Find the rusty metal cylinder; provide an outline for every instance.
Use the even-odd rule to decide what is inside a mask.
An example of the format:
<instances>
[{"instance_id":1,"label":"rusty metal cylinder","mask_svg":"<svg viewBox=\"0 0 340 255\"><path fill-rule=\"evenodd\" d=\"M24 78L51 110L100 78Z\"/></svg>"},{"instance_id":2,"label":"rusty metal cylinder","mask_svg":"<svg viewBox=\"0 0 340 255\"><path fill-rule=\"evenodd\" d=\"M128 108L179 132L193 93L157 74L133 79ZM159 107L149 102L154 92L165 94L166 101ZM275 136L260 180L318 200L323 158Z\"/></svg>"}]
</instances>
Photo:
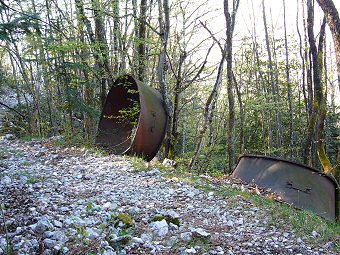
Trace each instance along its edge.
<instances>
[{"instance_id":1,"label":"rusty metal cylinder","mask_svg":"<svg viewBox=\"0 0 340 255\"><path fill-rule=\"evenodd\" d=\"M116 154L120 154L135 155L143 158L149 161L156 155L162 143L165 133L167 120L167 116L162 97L160 93L155 89L139 81L130 75L125 75L120 77L115 81L106 98L99 122L96 140L96 144L104 147Z\"/></svg>"}]
</instances>

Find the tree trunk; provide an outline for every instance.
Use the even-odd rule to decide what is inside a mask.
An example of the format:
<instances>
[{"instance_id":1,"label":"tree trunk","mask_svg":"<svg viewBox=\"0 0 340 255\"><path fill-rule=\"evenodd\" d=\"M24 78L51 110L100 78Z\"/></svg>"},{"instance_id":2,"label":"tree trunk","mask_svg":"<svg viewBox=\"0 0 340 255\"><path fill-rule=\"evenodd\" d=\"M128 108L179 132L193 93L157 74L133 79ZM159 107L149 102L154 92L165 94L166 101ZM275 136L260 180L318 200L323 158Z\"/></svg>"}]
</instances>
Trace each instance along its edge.
<instances>
[{"instance_id":1,"label":"tree trunk","mask_svg":"<svg viewBox=\"0 0 340 255\"><path fill-rule=\"evenodd\" d=\"M199 155L203 145L204 135L208 127L209 120L210 116L212 113L211 108L213 101L217 98L218 94L219 87L221 83L222 79L223 69L224 64L226 55L226 47L225 45L221 60L219 64L217 76L214 85L213 89L210 94L205 104L204 110L203 123L200 129L197 137L197 141L193 157L191 159L189 166L190 171L193 170L193 169L196 164L197 159Z\"/></svg>"},{"instance_id":2,"label":"tree trunk","mask_svg":"<svg viewBox=\"0 0 340 255\"><path fill-rule=\"evenodd\" d=\"M285 61L286 67L285 69L286 73L287 91L288 95L289 113L289 141L290 139L289 146L289 154L291 159L293 156L294 139L293 134L293 104L292 91L290 81L290 74L289 61L288 44L286 26L286 9L285 0L283 0L284 16L284 32L285 50L285 54L286 56Z\"/></svg>"},{"instance_id":3,"label":"tree trunk","mask_svg":"<svg viewBox=\"0 0 340 255\"><path fill-rule=\"evenodd\" d=\"M102 11L99 5L99 0L91 0L93 7L94 11L95 29L94 33L92 27L90 20L86 16L84 10L84 4L82 0L75 0L77 10L79 14L79 18L84 24L87 30L88 36L91 43L93 47L93 53L95 61L100 73L100 97L101 105L103 106L105 102L106 96L107 84L109 88L113 85L114 80L108 58L108 47L106 39L106 35L104 23L102 16Z\"/></svg>"},{"instance_id":4,"label":"tree trunk","mask_svg":"<svg viewBox=\"0 0 340 255\"><path fill-rule=\"evenodd\" d=\"M244 104L243 104L241 92L239 86L239 85L236 80L236 78L233 74L233 79L237 96L238 101L239 105L240 117L240 147L239 152L240 154L244 153L245 136L244 134L245 116Z\"/></svg>"},{"instance_id":5,"label":"tree trunk","mask_svg":"<svg viewBox=\"0 0 340 255\"><path fill-rule=\"evenodd\" d=\"M159 56L157 73L160 86L160 92L163 98L166 111L168 115L168 119L166 129L166 134L164 144L165 146L164 155L168 156L170 148L171 136L172 111L172 104L168 94L167 84L166 82L167 64L166 53L168 44L168 40L170 29L170 15L169 4L168 0L158 0L159 15L158 20L159 18L159 33L161 41L161 48Z\"/></svg>"},{"instance_id":6,"label":"tree trunk","mask_svg":"<svg viewBox=\"0 0 340 255\"><path fill-rule=\"evenodd\" d=\"M261 97L263 92L264 97L266 101L266 104L261 106L261 111L262 125L261 125L263 136L263 149L265 154L270 153L272 148L273 132L272 124L271 119L271 105L269 104L270 100L268 96L267 90L265 84L265 79L260 67L261 65L258 48L256 29L255 13L253 3L252 4L252 11L254 19L253 22L254 26L253 27L253 45L254 59L255 59L258 70L255 74L256 77L255 81L256 83L256 87L258 87L258 91L257 96ZM268 109L268 116L266 120L265 105ZM262 86L259 86L259 79L257 78L260 78Z\"/></svg>"},{"instance_id":7,"label":"tree trunk","mask_svg":"<svg viewBox=\"0 0 340 255\"><path fill-rule=\"evenodd\" d=\"M100 5L100 0L91 0L93 8L94 15L95 31L95 36L96 40L95 49L99 48L98 54L100 58L96 61L99 69L101 82L100 80L101 85L100 90L100 97L101 105L104 106L106 98L107 88L111 88L113 81L111 74L111 69L109 64L108 53L108 47L106 38L106 34L105 27L102 15L102 8Z\"/></svg>"},{"instance_id":8,"label":"tree trunk","mask_svg":"<svg viewBox=\"0 0 340 255\"><path fill-rule=\"evenodd\" d=\"M181 90L180 92L182 85L182 66L185 60L186 56L186 55L183 51L180 55L179 59L177 75L175 88L174 89L174 99L173 108L172 119L171 136L169 145L169 149L168 158L173 159L175 155L175 146L177 142L178 136L178 127L179 107L180 96Z\"/></svg>"},{"instance_id":9,"label":"tree trunk","mask_svg":"<svg viewBox=\"0 0 340 255\"><path fill-rule=\"evenodd\" d=\"M144 81L146 77L146 49L145 45L146 37L146 22L147 4L147 0L141 0L140 7L140 14L138 22L139 22L138 37L137 41L138 47L137 59L138 61L138 79L142 81Z\"/></svg>"},{"instance_id":10,"label":"tree trunk","mask_svg":"<svg viewBox=\"0 0 340 255\"><path fill-rule=\"evenodd\" d=\"M308 12L308 34L310 49L312 57L313 69L313 76L315 96L313 111L312 116L309 122L305 147L304 161L306 162L308 158L308 154L314 131L316 128L316 145L319 159L321 163L325 173L329 174L329 173L334 170L326 154L324 146L324 123L326 115L326 99L323 94L322 75L322 70L323 66L322 62L323 56L323 47L325 32L325 18L323 21L320 32L319 39L319 44L317 49L314 34L314 7L311 0L307 0Z\"/></svg>"},{"instance_id":11,"label":"tree trunk","mask_svg":"<svg viewBox=\"0 0 340 255\"><path fill-rule=\"evenodd\" d=\"M235 163L235 105L233 87L233 82L232 59L232 40L235 22L236 13L239 6L240 0L233 1L232 12L230 14L229 7L229 0L224 0L224 12L226 23L226 51L227 73L227 86L228 96L229 110L228 123L229 121L228 130L228 146L227 144L228 152L228 168L224 169L226 173L230 173L234 169Z\"/></svg>"},{"instance_id":12,"label":"tree trunk","mask_svg":"<svg viewBox=\"0 0 340 255\"><path fill-rule=\"evenodd\" d=\"M113 3L114 26L113 24L113 37L114 35L113 42L113 73L115 74L119 73L119 69L121 66L119 65L119 61L122 61L124 53L122 49L121 50L119 46L121 35L120 37L119 21L120 23L119 10L120 12L119 5L119 0L114 0ZM119 59L119 56L121 56L121 59Z\"/></svg>"},{"instance_id":13,"label":"tree trunk","mask_svg":"<svg viewBox=\"0 0 340 255\"><path fill-rule=\"evenodd\" d=\"M339 14L332 0L316 0L322 9L326 17L327 23L331 31L333 38L335 48L336 52L337 69L338 75L338 80L339 92L340 90L340 19Z\"/></svg>"},{"instance_id":14,"label":"tree trunk","mask_svg":"<svg viewBox=\"0 0 340 255\"><path fill-rule=\"evenodd\" d=\"M302 76L301 80L302 82L301 87L302 85L302 90L305 108L306 114L308 117L308 102L306 90L306 70L304 54L304 48L305 48L302 41L302 36L299 27L299 4L297 4L297 5L296 26L299 38L299 52L301 60L302 66ZM304 3L301 5L304 7ZM304 8L303 8L303 12L304 12ZM303 14L304 17L304 13Z\"/></svg>"},{"instance_id":15,"label":"tree trunk","mask_svg":"<svg viewBox=\"0 0 340 255\"><path fill-rule=\"evenodd\" d=\"M275 83L275 78L273 66L272 55L269 40L268 30L267 26L265 9L264 0L262 0L262 10L265 33L266 45L268 57L268 65L270 81L272 92L272 97L275 104L276 123L277 129L277 143L275 147L280 148L282 144L282 135L281 120L281 116L280 112L278 108L278 95L277 86Z\"/></svg>"}]
</instances>

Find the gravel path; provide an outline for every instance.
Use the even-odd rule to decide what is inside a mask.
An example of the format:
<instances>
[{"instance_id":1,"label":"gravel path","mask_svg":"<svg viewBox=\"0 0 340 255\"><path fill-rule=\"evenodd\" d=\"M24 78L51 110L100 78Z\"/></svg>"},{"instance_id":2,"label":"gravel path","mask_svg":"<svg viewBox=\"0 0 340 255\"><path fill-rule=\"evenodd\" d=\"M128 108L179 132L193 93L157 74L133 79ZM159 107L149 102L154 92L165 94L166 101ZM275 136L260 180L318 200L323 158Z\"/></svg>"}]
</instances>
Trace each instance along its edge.
<instances>
[{"instance_id":1,"label":"gravel path","mask_svg":"<svg viewBox=\"0 0 340 255\"><path fill-rule=\"evenodd\" d=\"M332 243L321 244L317 247L310 244L318 233L312 232L310 236L300 237L293 231L277 229L270 224L271 219L266 210L256 207L238 195L224 198L217 196L212 192L204 192L175 178L167 179L157 168L147 171L137 172L126 158L118 156L98 156L85 150L73 148L55 148L47 141L20 142L2 137L0 141L0 198L3 205L0 228L0 254L5 254L6 249L13 249L15 254L195 254L337 254L332 251ZM6 221L7 234L4 226Z\"/></svg>"}]
</instances>

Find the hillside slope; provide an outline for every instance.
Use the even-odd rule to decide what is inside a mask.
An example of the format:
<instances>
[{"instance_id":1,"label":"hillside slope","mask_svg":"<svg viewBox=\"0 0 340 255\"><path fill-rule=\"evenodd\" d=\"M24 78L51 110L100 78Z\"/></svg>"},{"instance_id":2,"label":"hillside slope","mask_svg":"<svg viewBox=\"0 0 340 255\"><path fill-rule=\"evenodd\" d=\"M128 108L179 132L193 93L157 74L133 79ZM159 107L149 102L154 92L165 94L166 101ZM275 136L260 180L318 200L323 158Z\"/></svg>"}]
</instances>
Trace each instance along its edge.
<instances>
[{"instance_id":1,"label":"hillside slope","mask_svg":"<svg viewBox=\"0 0 340 255\"><path fill-rule=\"evenodd\" d=\"M0 254L4 254L7 249L13 250L13 254L203 254L337 254L334 250L334 241L320 241L321 232L313 231L306 235L298 234L290 225L275 217L271 211L265 207L258 206L239 195L221 196L212 191L204 191L169 175L155 166L145 172L134 168L131 159L118 156L107 156L77 148L62 148L54 146L50 140L24 142L16 140L8 140L3 136L0 140L0 193L2 208L0 231Z\"/></svg>"}]
</instances>

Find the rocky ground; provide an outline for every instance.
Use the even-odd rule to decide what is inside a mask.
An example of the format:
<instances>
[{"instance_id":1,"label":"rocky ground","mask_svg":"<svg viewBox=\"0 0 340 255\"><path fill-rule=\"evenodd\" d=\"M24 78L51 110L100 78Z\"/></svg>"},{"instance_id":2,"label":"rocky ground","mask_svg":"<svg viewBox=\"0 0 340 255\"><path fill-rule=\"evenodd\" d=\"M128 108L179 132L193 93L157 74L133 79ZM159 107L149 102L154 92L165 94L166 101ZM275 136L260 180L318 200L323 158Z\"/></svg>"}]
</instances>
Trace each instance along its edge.
<instances>
[{"instance_id":1,"label":"rocky ground","mask_svg":"<svg viewBox=\"0 0 340 255\"><path fill-rule=\"evenodd\" d=\"M0 195L2 207L0 218L0 254L5 254L5 250L12 250L12 254L186 254L335 254L332 242L315 244L314 240L318 234L314 231L306 236L299 236L294 230L273 227L272 220L267 209L257 207L240 196L220 197L211 192L205 192L187 184L176 178L166 178L164 172L153 166L146 171L136 171L128 158L117 156L101 156L83 149L53 147L50 140L26 142L18 141L5 136L0 139Z\"/></svg>"}]
</instances>

